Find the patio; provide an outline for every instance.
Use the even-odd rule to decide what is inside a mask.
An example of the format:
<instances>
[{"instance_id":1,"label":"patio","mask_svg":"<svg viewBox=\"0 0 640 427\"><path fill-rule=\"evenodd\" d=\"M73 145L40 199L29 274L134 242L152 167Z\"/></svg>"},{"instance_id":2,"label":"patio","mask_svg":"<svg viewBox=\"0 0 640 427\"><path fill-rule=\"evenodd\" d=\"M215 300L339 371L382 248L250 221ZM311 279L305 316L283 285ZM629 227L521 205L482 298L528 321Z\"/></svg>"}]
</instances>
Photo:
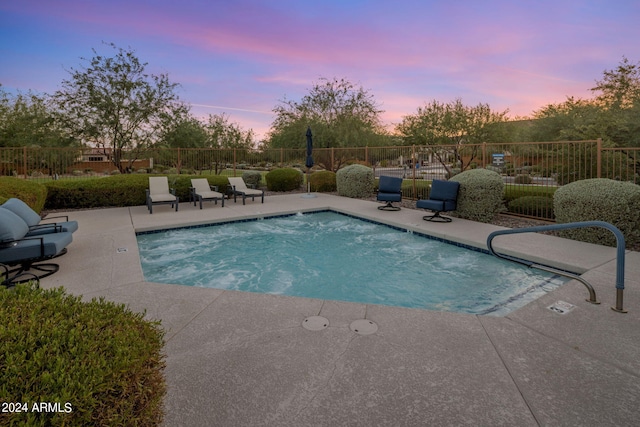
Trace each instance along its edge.
<instances>
[{"instance_id":1,"label":"patio","mask_svg":"<svg viewBox=\"0 0 640 427\"><path fill-rule=\"evenodd\" d=\"M500 238L496 247L559 267L576 267L594 287L601 305L587 303L588 292L581 283L573 281L506 317L489 317L151 283L143 280L134 232L327 208L389 223L469 245L485 247L486 235L500 227L457 219L448 225L422 222L422 211L380 212L375 202L319 194L313 199L294 194L265 197L265 202L225 203L225 207L207 205L203 210L183 202L176 213L168 206L158 206L150 216L145 206L69 212L70 217L81 224L67 255L59 258L60 272L42 280L43 288L61 286L88 299L101 296L146 313L148 318L161 320L166 332L167 391L164 426L259 425L295 426L448 425L635 425L640 414L640 253L627 251L624 305L629 313L619 314L608 308L615 305L615 249L538 234ZM309 316L322 316L329 320L329 327L314 332L301 326ZM351 322L364 318L378 325L376 333L352 332ZM576 306L564 316L547 308L559 300Z\"/></svg>"}]
</instances>

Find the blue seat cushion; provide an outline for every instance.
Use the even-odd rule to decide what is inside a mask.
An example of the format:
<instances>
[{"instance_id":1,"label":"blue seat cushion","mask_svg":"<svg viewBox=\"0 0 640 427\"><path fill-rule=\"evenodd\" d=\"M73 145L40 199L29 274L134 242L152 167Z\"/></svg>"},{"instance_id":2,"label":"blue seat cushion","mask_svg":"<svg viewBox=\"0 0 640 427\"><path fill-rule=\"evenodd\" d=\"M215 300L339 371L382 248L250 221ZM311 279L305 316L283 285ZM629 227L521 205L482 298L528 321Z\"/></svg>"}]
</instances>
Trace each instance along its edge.
<instances>
[{"instance_id":1,"label":"blue seat cushion","mask_svg":"<svg viewBox=\"0 0 640 427\"><path fill-rule=\"evenodd\" d=\"M459 183L455 181L450 181L434 180L432 183L432 187L431 191L429 195L429 199L434 200L453 201L457 201L457 195L459 187Z\"/></svg>"},{"instance_id":2,"label":"blue seat cushion","mask_svg":"<svg viewBox=\"0 0 640 427\"><path fill-rule=\"evenodd\" d=\"M28 237L17 241L15 245L5 247L0 249L0 263L11 265L18 264L26 261L51 258L59 254L67 246L72 242L72 235L69 231L56 233L47 234L37 237Z\"/></svg>"},{"instance_id":3,"label":"blue seat cushion","mask_svg":"<svg viewBox=\"0 0 640 427\"><path fill-rule=\"evenodd\" d=\"M403 178L385 176L381 176L379 180L379 193L401 193L402 179Z\"/></svg>"},{"instance_id":4,"label":"blue seat cushion","mask_svg":"<svg viewBox=\"0 0 640 427\"><path fill-rule=\"evenodd\" d=\"M401 194L399 193L378 193L377 198L378 201L395 202L400 202L401 200Z\"/></svg>"},{"instance_id":5,"label":"blue seat cushion","mask_svg":"<svg viewBox=\"0 0 640 427\"><path fill-rule=\"evenodd\" d=\"M416 207L422 209L426 209L439 212L455 210L456 208L456 203L452 201L430 200L418 200L416 203Z\"/></svg>"},{"instance_id":6,"label":"blue seat cushion","mask_svg":"<svg viewBox=\"0 0 640 427\"><path fill-rule=\"evenodd\" d=\"M26 203L19 199L15 198L11 198L5 202L1 207L11 211L23 219L26 224L30 227L37 225L41 219L40 215L30 208Z\"/></svg>"},{"instance_id":7,"label":"blue seat cushion","mask_svg":"<svg viewBox=\"0 0 640 427\"><path fill-rule=\"evenodd\" d=\"M29 232L29 228L26 222L16 214L9 210L0 208L0 242L17 240L22 238Z\"/></svg>"}]
</instances>

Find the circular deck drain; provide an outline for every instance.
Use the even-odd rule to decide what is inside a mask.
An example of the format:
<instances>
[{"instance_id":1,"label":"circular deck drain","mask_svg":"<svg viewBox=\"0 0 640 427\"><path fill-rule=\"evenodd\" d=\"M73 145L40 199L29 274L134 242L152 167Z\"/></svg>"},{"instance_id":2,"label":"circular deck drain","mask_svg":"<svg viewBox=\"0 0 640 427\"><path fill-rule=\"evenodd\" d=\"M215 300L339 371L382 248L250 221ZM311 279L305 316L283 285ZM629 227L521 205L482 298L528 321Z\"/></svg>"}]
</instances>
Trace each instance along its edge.
<instances>
[{"instance_id":1,"label":"circular deck drain","mask_svg":"<svg viewBox=\"0 0 640 427\"><path fill-rule=\"evenodd\" d=\"M310 316L303 321L302 325L305 329L313 331L319 331L324 329L329 326L329 322L327 318L319 316Z\"/></svg>"},{"instance_id":2,"label":"circular deck drain","mask_svg":"<svg viewBox=\"0 0 640 427\"><path fill-rule=\"evenodd\" d=\"M369 320L365 319L354 320L350 325L350 329L354 332L361 335L369 335L377 332L378 328L377 324Z\"/></svg>"}]
</instances>

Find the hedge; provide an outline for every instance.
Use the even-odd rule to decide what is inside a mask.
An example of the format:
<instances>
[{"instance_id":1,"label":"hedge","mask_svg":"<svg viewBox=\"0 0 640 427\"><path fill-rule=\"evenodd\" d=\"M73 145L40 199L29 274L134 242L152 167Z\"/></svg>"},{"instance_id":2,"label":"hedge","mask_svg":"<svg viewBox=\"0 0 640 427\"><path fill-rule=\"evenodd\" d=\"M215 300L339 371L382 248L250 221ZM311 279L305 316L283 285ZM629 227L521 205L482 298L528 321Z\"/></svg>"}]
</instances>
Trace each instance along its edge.
<instances>
[{"instance_id":1,"label":"hedge","mask_svg":"<svg viewBox=\"0 0 640 427\"><path fill-rule=\"evenodd\" d=\"M0 412L0 425L21 425L38 426L61 425L123 425L154 426L160 424L163 418L162 403L166 388L163 375L164 361L161 353L164 333L157 322L146 321L143 314L130 312L123 304L119 305L102 299L83 302L81 297L68 295L62 288L44 290L28 283L9 289L0 288L0 402L14 402L14 412ZM41 412L33 408L41 402L57 406ZM16 412L16 403L20 404L21 412Z\"/></svg>"},{"instance_id":2,"label":"hedge","mask_svg":"<svg viewBox=\"0 0 640 427\"><path fill-rule=\"evenodd\" d=\"M23 179L12 177L0 177L0 204L11 198L17 198L23 201L39 214L45 205L47 194L47 189L44 185Z\"/></svg>"},{"instance_id":3,"label":"hedge","mask_svg":"<svg viewBox=\"0 0 640 427\"><path fill-rule=\"evenodd\" d=\"M84 209L100 207L116 207L144 205L146 201L146 191L149 185L149 176L156 175L134 174L126 174L107 177L58 181L52 181L45 184L48 192L45 209ZM210 176L196 175L168 175L169 186L174 188L181 202L187 202L190 198L191 178L207 178L210 184L218 186L220 191L224 193L228 185L228 177L215 175Z\"/></svg>"}]
</instances>

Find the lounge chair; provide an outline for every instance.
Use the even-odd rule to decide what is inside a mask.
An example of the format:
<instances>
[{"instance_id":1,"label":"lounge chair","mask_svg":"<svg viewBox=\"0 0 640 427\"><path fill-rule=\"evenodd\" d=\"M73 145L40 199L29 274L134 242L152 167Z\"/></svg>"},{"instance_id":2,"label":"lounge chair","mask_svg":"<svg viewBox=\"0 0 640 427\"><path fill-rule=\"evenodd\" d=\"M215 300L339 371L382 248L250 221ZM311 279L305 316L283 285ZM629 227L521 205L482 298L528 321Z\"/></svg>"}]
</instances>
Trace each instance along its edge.
<instances>
[{"instance_id":1,"label":"lounge chair","mask_svg":"<svg viewBox=\"0 0 640 427\"><path fill-rule=\"evenodd\" d=\"M147 206L150 214L152 214L153 205L158 204L171 204L171 208L175 205L175 211L178 211L179 199L175 194L175 189L169 189L168 179L165 175L161 177L149 177L149 189L146 190L146 196Z\"/></svg>"},{"instance_id":2,"label":"lounge chair","mask_svg":"<svg viewBox=\"0 0 640 427\"><path fill-rule=\"evenodd\" d=\"M42 262L63 255L67 251L66 247L72 242L72 233L63 231L33 236L27 236L30 227L19 216L7 209L0 209L0 264L4 265L5 272L2 285L6 286L35 278L39 280L56 272L59 268L58 264ZM34 273L33 269L41 273Z\"/></svg>"},{"instance_id":3,"label":"lounge chair","mask_svg":"<svg viewBox=\"0 0 640 427\"><path fill-rule=\"evenodd\" d=\"M448 217L444 217L440 215L441 212L454 211L457 206L457 197L460 183L453 181L433 180L428 200L419 200L415 203L417 208L426 209L436 212L432 215L426 215L422 218L427 221L446 222L450 222L453 220Z\"/></svg>"},{"instance_id":4,"label":"lounge chair","mask_svg":"<svg viewBox=\"0 0 640 427\"><path fill-rule=\"evenodd\" d=\"M0 207L9 210L21 218L28 225L29 229L27 236L38 235L59 232L73 232L77 231L78 227L77 221L69 221L68 216L60 216L48 217L43 220L38 213L37 213L21 200L16 198L11 198L2 205ZM45 223L44 221L56 220L60 218L65 218L62 222Z\"/></svg>"},{"instance_id":5,"label":"lounge chair","mask_svg":"<svg viewBox=\"0 0 640 427\"><path fill-rule=\"evenodd\" d=\"M202 204L203 200L212 200L216 205L218 200L221 200L221 206L224 207L224 195L216 190L218 190L217 186L210 186L208 180L203 178L204 179L191 179L191 196L195 207L197 201L199 201L200 209L202 209Z\"/></svg>"},{"instance_id":6,"label":"lounge chair","mask_svg":"<svg viewBox=\"0 0 640 427\"><path fill-rule=\"evenodd\" d=\"M377 200L379 201L386 202L386 205L377 207L380 210L389 210L396 211L401 209L400 207L391 205L394 202L400 202L402 199L402 192L401 187L403 182L402 178L385 176L381 176L379 180L379 187L377 195Z\"/></svg>"},{"instance_id":7,"label":"lounge chair","mask_svg":"<svg viewBox=\"0 0 640 427\"><path fill-rule=\"evenodd\" d=\"M261 197L261 202L264 203L264 191L262 190L252 189L247 187L244 181L241 177L232 177L228 178L231 190L234 196L234 202L236 202L236 195L242 195L243 206L247 197L251 197L252 201L256 201L255 200L256 195Z\"/></svg>"}]
</instances>

